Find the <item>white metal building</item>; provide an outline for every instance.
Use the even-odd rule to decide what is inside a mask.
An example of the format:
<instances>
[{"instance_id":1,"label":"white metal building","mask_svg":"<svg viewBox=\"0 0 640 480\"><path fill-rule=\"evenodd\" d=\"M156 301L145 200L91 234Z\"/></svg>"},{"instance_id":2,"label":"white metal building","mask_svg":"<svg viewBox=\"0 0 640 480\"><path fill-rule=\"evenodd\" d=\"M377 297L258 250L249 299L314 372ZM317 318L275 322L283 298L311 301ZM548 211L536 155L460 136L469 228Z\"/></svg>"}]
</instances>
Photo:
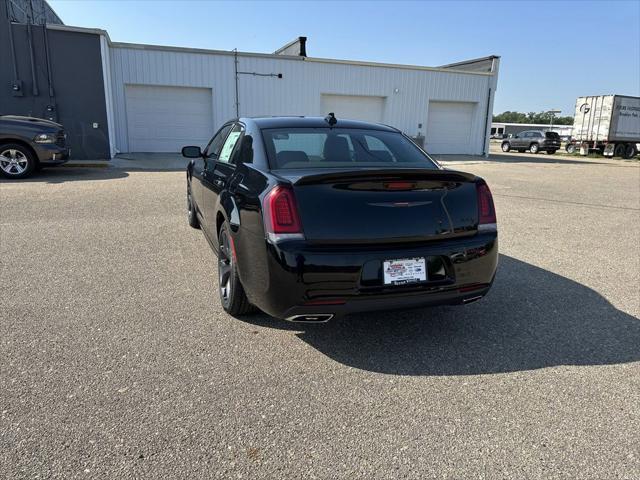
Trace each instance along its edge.
<instances>
[{"instance_id":1,"label":"white metal building","mask_svg":"<svg viewBox=\"0 0 640 480\"><path fill-rule=\"evenodd\" d=\"M222 123L238 116L283 115L323 116L332 110L338 118L358 119L389 124L424 142L426 150L433 153L487 155L490 126L498 75L499 57L493 56L437 67L411 66L315 58L291 54L294 41L273 54L220 51L111 42L105 31L93 30L101 33L110 139L112 155L128 152L176 152L186 144L205 145Z\"/></svg>"}]
</instances>

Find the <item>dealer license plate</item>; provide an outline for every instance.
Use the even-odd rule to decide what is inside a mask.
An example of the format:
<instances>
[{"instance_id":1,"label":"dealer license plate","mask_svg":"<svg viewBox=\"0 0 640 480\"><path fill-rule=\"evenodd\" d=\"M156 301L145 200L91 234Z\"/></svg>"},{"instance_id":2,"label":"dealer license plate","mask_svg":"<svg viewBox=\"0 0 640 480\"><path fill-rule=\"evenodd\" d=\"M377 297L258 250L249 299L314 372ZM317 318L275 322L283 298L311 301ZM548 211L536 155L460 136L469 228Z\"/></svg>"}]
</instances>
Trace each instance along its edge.
<instances>
[{"instance_id":1,"label":"dealer license plate","mask_svg":"<svg viewBox=\"0 0 640 480\"><path fill-rule=\"evenodd\" d=\"M383 261L383 266L384 284L389 285L398 285L415 283L427 280L427 274L425 257L414 258Z\"/></svg>"}]
</instances>

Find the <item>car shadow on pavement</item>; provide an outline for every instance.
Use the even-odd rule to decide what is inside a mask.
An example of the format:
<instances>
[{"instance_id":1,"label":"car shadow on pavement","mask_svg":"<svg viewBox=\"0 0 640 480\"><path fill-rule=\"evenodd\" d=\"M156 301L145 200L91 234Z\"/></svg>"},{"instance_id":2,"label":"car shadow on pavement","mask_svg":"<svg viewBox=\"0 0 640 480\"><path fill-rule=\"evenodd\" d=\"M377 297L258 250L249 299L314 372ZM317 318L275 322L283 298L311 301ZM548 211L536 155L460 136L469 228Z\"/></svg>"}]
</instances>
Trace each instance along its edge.
<instances>
[{"instance_id":1,"label":"car shadow on pavement","mask_svg":"<svg viewBox=\"0 0 640 480\"><path fill-rule=\"evenodd\" d=\"M46 168L35 172L29 177L22 179L11 179L1 178L0 183L46 183L55 184L79 181L110 180L128 177L130 175L125 171L108 167L65 167L60 167Z\"/></svg>"},{"instance_id":2,"label":"car shadow on pavement","mask_svg":"<svg viewBox=\"0 0 640 480\"><path fill-rule=\"evenodd\" d=\"M561 365L606 365L640 361L640 320L617 309L597 292L579 283L508 256L501 255L498 272L493 288L485 299L469 305L402 311L357 314L320 325L313 326L289 324L260 314L246 320L256 324L300 331L299 338L329 357L345 365L369 371L400 375L475 375L530 370Z\"/></svg>"}]
</instances>

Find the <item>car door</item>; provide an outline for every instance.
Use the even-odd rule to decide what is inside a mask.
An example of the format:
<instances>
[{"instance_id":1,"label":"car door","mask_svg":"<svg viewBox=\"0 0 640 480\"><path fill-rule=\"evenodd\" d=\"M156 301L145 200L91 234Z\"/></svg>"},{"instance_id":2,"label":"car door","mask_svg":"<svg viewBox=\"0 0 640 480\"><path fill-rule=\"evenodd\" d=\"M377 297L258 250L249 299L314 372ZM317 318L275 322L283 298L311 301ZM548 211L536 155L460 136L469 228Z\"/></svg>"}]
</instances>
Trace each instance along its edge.
<instances>
[{"instance_id":1,"label":"car door","mask_svg":"<svg viewBox=\"0 0 640 480\"><path fill-rule=\"evenodd\" d=\"M233 127L233 123L224 124L212 138L205 149L202 158L195 159L193 168L192 195L195 201L199 213L202 218L202 222L206 227L206 220L204 217L204 203L205 173L209 165L213 165L218 157L221 151L227 136Z\"/></svg>"},{"instance_id":2,"label":"car door","mask_svg":"<svg viewBox=\"0 0 640 480\"><path fill-rule=\"evenodd\" d=\"M512 141L512 146L516 148L522 148L524 144L524 137L526 136L527 132L528 131L523 131L516 134L516 135L513 142Z\"/></svg>"},{"instance_id":3,"label":"car door","mask_svg":"<svg viewBox=\"0 0 640 480\"><path fill-rule=\"evenodd\" d=\"M237 123L232 125L221 149L215 160L208 161L203 174L203 196L202 200L203 212L206 227L211 239L216 238L216 216L220 200L220 194L227 187L236 167L231 161L234 152L243 133L243 128L241 124Z\"/></svg>"},{"instance_id":4,"label":"car door","mask_svg":"<svg viewBox=\"0 0 640 480\"><path fill-rule=\"evenodd\" d=\"M535 131L537 132L533 132L533 136L532 141L536 141L537 142L541 145L543 142L543 138L544 138L542 133Z\"/></svg>"}]
</instances>

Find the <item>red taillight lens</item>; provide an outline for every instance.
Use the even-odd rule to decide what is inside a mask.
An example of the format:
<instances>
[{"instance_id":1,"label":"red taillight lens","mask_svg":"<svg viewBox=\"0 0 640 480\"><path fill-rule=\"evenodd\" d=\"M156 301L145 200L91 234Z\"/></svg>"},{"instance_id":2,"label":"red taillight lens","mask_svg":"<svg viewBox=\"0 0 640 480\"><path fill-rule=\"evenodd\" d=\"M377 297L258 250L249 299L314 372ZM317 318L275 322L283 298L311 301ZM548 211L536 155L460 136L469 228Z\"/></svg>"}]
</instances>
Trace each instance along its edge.
<instances>
[{"instance_id":1,"label":"red taillight lens","mask_svg":"<svg viewBox=\"0 0 640 480\"><path fill-rule=\"evenodd\" d=\"M482 183L477 185L477 198L479 218L479 224L496 224L496 215L492 195L489 188L486 184Z\"/></svg>"},{"instance_id":2,"label":"red taillight lens","mask_svg":"<svg viewBox=\"0 0 640 480\"><path fill-rule=\"evenodd\" d=\"M302 228L296 205L295 197L291 188L280 185L274 188L266 195L263 206L264 210L265 226L267 233L274 234L302 234Z\"/></svg>"},{"instance_id":3,"label":"red taillight lens","mask_svg":"<svg viewBox=\"0 0 640 480\"><path fill-rule=\"evenodd\" d=\"M410 190L414 189L416 185L414 182L400 181L394 181L392 182L384 183L384 188L388 190Z\"/></svg>"}]
</instances>

